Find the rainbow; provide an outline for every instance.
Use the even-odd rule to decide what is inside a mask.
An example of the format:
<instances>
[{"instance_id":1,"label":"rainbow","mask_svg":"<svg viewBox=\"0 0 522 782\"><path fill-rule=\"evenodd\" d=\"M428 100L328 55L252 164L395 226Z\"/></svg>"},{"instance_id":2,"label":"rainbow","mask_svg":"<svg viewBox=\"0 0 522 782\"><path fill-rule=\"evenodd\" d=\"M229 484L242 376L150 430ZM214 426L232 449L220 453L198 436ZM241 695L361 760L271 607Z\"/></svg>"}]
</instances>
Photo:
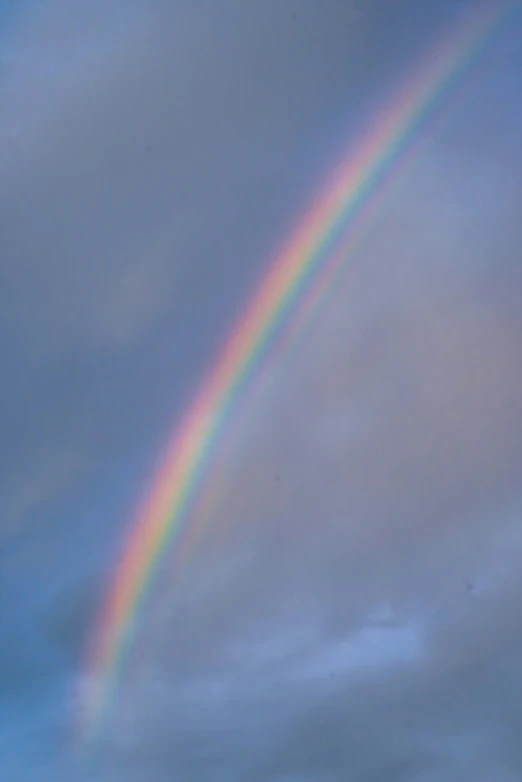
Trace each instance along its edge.
<instances>
[{"instance_id":1,"label":"rainbow","mask_svg":"<svg viewBox=\"0 0 522 782\"><path fill-rule=\"evenodd\" d=\"M135 635L137 621L154 576L174 544L185 547L196 505L206 490L213 461L217 458L227 423L266 362L274 360L302 328L303 323L349 258L359 230L393 173L455 85L491 39L513 4L493 4L494 8L483 7L462 19L457 29L435 47L416 71L416 77L390 106L357 147L351 148L336 170L332 179L268 268L253 297L236 324L168 444L164 458L133 521L119 559L92 640L82 678L87 684L80 700L80 743L89 746L100 733L116 691L128 651Z\"/></svg>"}]
</instances>

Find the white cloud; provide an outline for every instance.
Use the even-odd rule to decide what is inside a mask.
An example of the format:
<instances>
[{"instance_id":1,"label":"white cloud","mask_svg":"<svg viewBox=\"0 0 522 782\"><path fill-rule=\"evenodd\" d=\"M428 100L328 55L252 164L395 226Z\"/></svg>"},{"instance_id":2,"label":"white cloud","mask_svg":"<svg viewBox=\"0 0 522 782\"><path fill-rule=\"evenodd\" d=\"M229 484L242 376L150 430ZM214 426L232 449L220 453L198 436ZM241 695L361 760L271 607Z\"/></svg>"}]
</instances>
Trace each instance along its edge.
<instances>
[{"instance_id":1,"label":"white cloud","mask_svg":"<svg viewBox=\"0 0 522 782\"><path fill-rule=\"evenodd\" d=\"M364 675L365 669L415 661L422 657L423 645L418 628L407 626L403 628L379 628L373 627L363 628L353 636L318 649L310 661L306 660L293 671L292 675L298 678L311 678L350 674L355 675Z\"/></svg>"}]
</instances>

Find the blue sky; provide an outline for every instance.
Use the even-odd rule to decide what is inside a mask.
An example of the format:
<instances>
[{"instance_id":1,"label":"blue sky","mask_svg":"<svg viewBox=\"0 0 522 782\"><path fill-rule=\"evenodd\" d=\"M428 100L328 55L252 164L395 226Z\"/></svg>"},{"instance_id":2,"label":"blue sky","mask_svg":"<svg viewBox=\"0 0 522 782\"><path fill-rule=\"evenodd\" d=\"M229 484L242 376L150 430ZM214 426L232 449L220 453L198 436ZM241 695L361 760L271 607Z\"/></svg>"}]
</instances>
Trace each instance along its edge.
<instances>
[{"instance_id":1,"label":"blue sky","mask_svg":"<svg viewBox=\"0 0 522 782\"><path fill-rule=\"evenodd\" d=\"M45 0L0 4L0 264L0 350L0 767L10 782L169 782L174 778L204 782L461 781L510 782L521 777L519 697L522 674L519 625L522 432L521 193L520 9L461 88L408 173L396 181L358 252L355 267L340 279L292 359L276 369L274 394L255 414L240 447L230 450L208 533L182 573L161 580L140 623L132 659L91 768L82 767L72 748L72 727L82 675L82 657L123 535L163 445L267 263L340 155L400 78L408 77L429 41L471 3L362 0L203 0L193 3L158 0Z\"/></svg>"}]
</instances>

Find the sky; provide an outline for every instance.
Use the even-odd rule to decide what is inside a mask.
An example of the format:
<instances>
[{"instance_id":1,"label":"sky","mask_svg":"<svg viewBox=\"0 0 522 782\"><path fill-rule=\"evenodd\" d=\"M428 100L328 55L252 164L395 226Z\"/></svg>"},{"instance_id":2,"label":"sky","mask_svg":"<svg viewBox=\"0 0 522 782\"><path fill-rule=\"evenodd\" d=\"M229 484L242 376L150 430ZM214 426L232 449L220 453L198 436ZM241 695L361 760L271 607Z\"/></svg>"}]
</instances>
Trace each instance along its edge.
<instances>
[{"instance_id":1,"label":"sky","mask_svg":"<svg viewBox=\"0 0 522 782\"><path fill-rule=\"evenodd\" d=\"M0 768L10 782L444 782L512 782L522 777L520 687L522 683L522 627L519 609L522 544L522 280L520 50L522 8L515 2L513 15L427 133L416 159L392 181L357 251L307 327L294 351L271 370L271 393L230 429L217 480L219 490L199 544L186 560L162 574L143 613L107 720L88 763L76 750L75 730L81 690L90 685L83 662L122 542L167 441L268 264L346 150L371 123L397 84L410 82L422 52L474 2L386 0L172 0L0 0L0 353Z\"/></svg>"}]
</instances>

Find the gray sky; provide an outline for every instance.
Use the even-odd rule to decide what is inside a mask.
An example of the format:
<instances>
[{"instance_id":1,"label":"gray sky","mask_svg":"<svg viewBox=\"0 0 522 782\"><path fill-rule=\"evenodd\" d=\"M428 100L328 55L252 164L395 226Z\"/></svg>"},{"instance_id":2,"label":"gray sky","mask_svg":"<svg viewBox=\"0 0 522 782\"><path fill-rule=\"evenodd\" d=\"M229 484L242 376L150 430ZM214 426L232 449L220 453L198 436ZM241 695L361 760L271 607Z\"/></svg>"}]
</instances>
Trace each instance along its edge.
<instances>
[{"instance_id":1,"label":"gray sky","mask_svg":"<svg viewBox=\"0 0 522 782\"><path fill-rule=\"evenodd\" d=\"M0 765L14 782L170 782L173 778L198 782L511 782L522 777L520 705L522 627L519 618L521 531L522 398L521 133L519 93L521 14L517 13L441 115L414 164L394 182L361 246L293 354L274 370L274 391L252 414L248 430L233 426L206 534L183 568L163 575L141 620L128 665L91 769L82 768L72 748L73 720L83 679L81 661L118 547L164 443L265 267L329 172L399 80L411 78L419 55L466 3L445 0L433 5L404 0L202 0L192 3L157 0L49 0L0 6L0 182L0 343L3 361L0 414Z\"/></svg>"}]
</instances>

